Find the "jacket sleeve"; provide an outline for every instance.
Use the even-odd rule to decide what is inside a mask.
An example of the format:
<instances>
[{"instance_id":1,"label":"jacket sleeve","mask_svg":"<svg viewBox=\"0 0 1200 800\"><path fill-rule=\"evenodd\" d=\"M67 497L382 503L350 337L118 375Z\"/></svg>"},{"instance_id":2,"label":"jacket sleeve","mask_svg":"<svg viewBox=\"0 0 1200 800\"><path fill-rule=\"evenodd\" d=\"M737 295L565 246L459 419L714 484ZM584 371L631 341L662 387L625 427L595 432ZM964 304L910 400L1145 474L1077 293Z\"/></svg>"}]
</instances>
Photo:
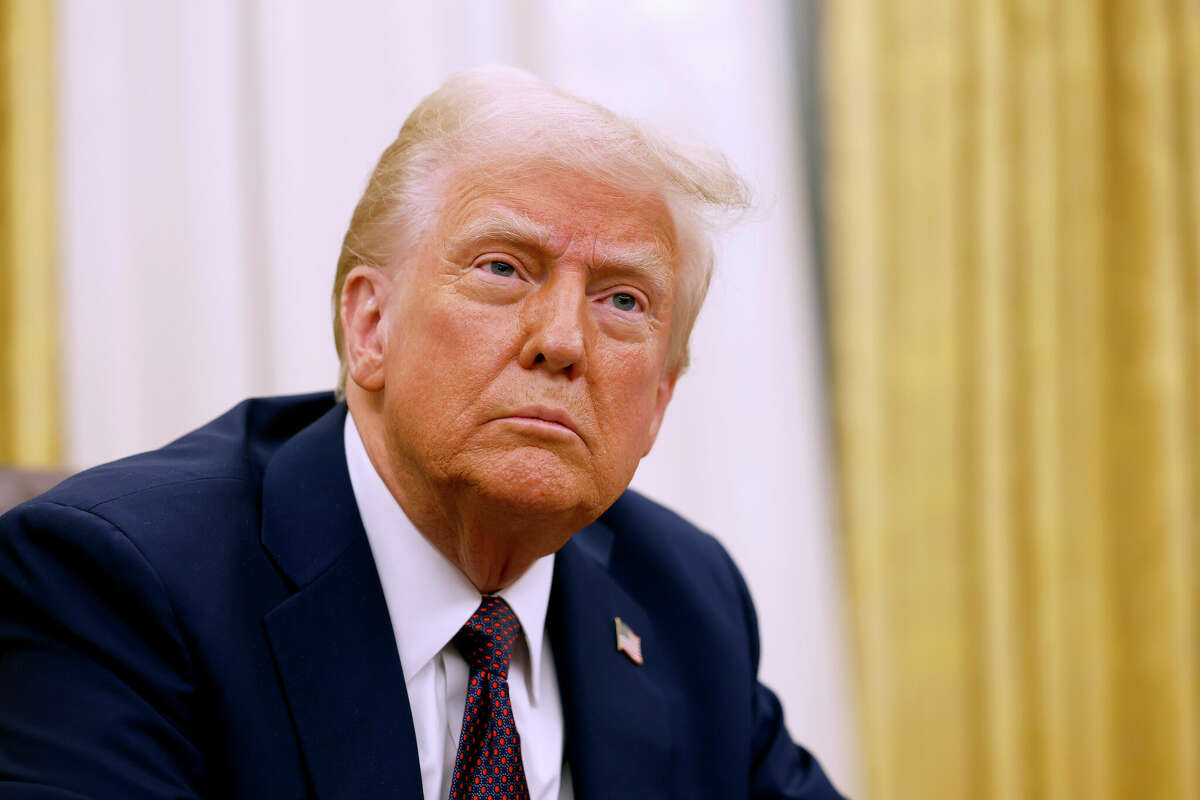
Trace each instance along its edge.
<instances>
[{"instance_id":1,"label":"jacket sleeve","mask_svg":"<svg viewBox=\"0 0 1200 800\"><path fill-rule=\"evenodd\" d=\"M750 797L755 798L786 798L798 800L841 800L842 796L834 788L816 760L807 750L793 743L783 723L783 716L780 704L774 693L760 683L756 686L753 703L754 729Z\"/></svg>"},{"instance_id":2,"label":"jacket sleeve","mask_svg":"<svg viewBox=\"0 0 1200 800\"><path fill-rule=\"evenodd\" d=\"M201 795L204 766L200 748L189 733L196 723L189 716L195 689L190 659L167 592L150 564L123 531L96 514L44 500L21 505L0 519L0 800L23 798L193 798Z\"/></svg>"},{"instance_id":3,"label":"jacket sleeve","mask_svg":"<svg viewBox=\"0 0 1200 800\"><path fill-rule=\"evenodd\" d=\"M751 759L749 796L755 800L842 800L817 761L806 749L794 743L784 724L782 707L775 694L760 682L755 682L750 694L752 720ZM760 643L756 612L747 587L739 571L722 548L734 577L745 617L754 675L757 675L760 656Z\"/></svg>"}]
</instances>

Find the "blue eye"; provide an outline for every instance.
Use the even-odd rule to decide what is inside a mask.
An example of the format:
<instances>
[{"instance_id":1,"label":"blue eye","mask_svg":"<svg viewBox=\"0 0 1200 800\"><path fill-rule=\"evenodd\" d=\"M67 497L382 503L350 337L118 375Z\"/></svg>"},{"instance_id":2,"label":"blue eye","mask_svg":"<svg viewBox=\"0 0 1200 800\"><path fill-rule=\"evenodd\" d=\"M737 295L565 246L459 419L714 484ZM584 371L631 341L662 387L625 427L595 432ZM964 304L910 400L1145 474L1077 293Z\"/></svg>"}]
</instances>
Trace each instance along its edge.
<instances>
[{"instance_id":1,"label":"blue eye","mask_svg":"<svg viewBox=\"0 0 1200 800\"><path fill-rule=\"evenodd\" d=\"M503 277L510 277L514 276L516 271L514 266L506 262L495 260L487 263L487 268L492 274Z\"/></svg>"},{"instance_id":2,"label":"blue eye","mask_svg":"<svg viewBox=\"0 0 1200 800\"><path fill-rule=\"evenodd\" d=\"M624 311L634 311L638 309L638 301L632 294L626 293L616 293L610 298L613 305L617 308Z\"/></svg>"}]
</instances>

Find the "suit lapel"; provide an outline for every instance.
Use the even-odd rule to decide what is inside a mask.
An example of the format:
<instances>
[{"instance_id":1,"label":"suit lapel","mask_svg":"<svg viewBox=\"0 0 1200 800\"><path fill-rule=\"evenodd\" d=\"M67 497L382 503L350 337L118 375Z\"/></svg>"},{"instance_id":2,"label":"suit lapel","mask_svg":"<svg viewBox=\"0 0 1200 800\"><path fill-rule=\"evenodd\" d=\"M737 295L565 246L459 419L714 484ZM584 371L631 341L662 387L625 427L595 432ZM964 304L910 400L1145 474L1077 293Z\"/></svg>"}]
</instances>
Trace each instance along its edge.
<instances>
[{"instance_id":1,"label":"suit lapel","mask_svg":"<svg viewBox=\"0 0 1200 800\"><path fill-rule=\"evenodd\" d=\"M577 798L616 797L653 797L669 791L673 757L663 684L667 664L657 657L653 624L641 606L617 583L607 567L612 534L602 523L596 523L575 536L557 554L550 609L550 632L563 704L567 754ZM644 665L637 665L616 648L614 617L619 617L641 636Z\"/></svg>"},{"instance_id":2,"label":"suit lapel","mask_svg":"<svg viewBox=\"0 0 1200 800\"><path fill-rule=\"evenodd\" d=\"M316 797L324 799L370 797L420 798L420 769L405 683L383 594L349 480L342 441L346 408L341 404L283 446L268 465L264 476L262 543L297 591L263 619Z\"/></svg>"}]
</instances>

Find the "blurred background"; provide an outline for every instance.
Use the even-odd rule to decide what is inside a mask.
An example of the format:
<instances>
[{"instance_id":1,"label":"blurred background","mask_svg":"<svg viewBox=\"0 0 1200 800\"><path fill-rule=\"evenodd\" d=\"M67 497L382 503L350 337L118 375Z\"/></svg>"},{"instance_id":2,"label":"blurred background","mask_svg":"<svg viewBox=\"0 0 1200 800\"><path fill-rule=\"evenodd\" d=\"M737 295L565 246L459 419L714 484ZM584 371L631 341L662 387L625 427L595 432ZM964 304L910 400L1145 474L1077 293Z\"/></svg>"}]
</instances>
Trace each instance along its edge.
<instances>
[{"instance_id":1,"label":"blurred background","mask_svg":"<svg viewBox=\"0 0 1200 800\"><path fill-rule=\"evenodd\" d=\"M693 338L693 365L634 484L720 537L745 572L762 619L764 680L781 694L793 736L814 751L843 792L867 798L1200 798L1200 217L1200 3L1195 0L639 0L500 0L293 2L278 0L0 0L0 464L21 470L22 487L171 440L249 395L329 389L337 377L328 298L341 237L373 163L415 103L455 70L485 62L513 63L669 133L722 149L755 189L755 213L720 239L717 277Z\"/></svg>"}]
</instances>

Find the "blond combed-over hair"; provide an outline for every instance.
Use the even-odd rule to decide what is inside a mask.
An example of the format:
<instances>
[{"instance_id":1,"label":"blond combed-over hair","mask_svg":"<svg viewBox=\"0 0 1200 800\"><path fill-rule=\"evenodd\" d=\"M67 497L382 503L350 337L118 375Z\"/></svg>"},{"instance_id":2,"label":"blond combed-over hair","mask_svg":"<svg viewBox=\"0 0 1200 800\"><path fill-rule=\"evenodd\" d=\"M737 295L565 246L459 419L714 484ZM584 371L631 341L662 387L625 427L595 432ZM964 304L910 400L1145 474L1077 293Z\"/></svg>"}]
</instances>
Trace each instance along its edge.
<instances>
[{"instance_id":1,"label":"blond combed-over hair","mask_svg":"<svg viewBox=\"0 0 1200 800\"><path fill-rule=\"evenodd\" d=\"M383 269L394 265L399 248L417 243L437 219L447 179L457 169L494 166L493 173L519 177L522 165L535 163L540 167L587 174L618 187L631 187L660 192L673 216L679 265L668 347L668 369L679 374L688 364L688 340L710 282L714 259L710 233L714 223L748 207L747 187L719 153L697 147L688 152L641 125L595 103L576 97L529 73L511 67L485 66L456 73L411 112L396 138L382 154L357 205L342 244L332 294L334 336L340 364L338 394L343 396L347 373L340 307L342 289L348 272L361 263Z\"/></svg>"}]
</instances>

